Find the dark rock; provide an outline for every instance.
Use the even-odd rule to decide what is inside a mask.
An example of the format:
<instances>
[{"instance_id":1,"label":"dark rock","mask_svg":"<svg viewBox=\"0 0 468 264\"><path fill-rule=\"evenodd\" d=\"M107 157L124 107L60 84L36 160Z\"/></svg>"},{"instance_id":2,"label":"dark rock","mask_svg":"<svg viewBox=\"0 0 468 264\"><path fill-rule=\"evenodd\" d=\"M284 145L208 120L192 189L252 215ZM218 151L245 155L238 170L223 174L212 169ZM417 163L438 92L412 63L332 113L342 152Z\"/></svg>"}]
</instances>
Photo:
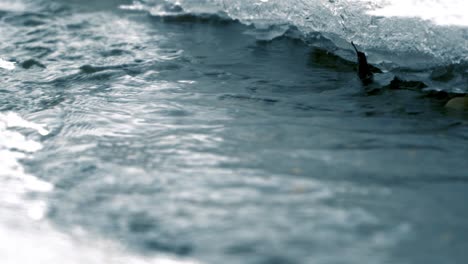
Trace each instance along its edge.
<instances>
[{"instance_id":1,"label":"dark rock","mask_svg":"<svg viewBox=\"0 0 468 264\"><path fill-rule=\"evenodd\" d=\"M415 90L419 91L428 86L424 83L420 81L409 81L403 80L397 77L394 77L394 79L388 85L384 86L384 88L397 90L398 89Z\"/></svg>"}]
</instances>

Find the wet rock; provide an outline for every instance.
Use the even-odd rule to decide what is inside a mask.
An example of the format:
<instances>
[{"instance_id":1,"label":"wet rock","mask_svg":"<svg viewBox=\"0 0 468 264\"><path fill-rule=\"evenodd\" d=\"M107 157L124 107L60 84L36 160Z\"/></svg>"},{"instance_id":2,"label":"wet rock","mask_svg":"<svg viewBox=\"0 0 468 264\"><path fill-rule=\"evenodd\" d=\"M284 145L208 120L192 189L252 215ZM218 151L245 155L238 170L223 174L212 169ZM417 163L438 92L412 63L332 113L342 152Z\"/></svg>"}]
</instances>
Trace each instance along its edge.
<instances>
[{"instance_id":1,"label":"wet rock","mask_svg":"<svg viewBox=\"0 0 468 264\"><path fill-rule=\"evenodd\" d=\"M353 42L351 42L351 43L355 50L357 56L358 64L358 75L364 85L367 85L373 82L373 73L371 69L369 63L368 65L366 54L360 51L359 51Z\"/></svg>"},{"instance_id":2,"label":"wet rock","mask_svg":"<svg viewBox=\"0 0 468 264\"><path fill-rule=\"evenodd\" d=\"M409 81L403 80L397 77L393 77L395 78L387 85L383 87L389 89L394 89L394 90L398 89L415 90L419 91L428 86L424 83L420 81Z\"/></svg>"},{"instance_id":3,"label":"wet rock","mask_svg":"<svg viewBox=\"0 0 468 264\"><path fill-rule=\"evenodd\" d=\"M464 97L456 97L449 100L445 105L446 108L449 109L456 110L460 110L467 111L468 109L468 97L466 96Z\"/></svg>"},{"instance_id":4,"label":"wet rock","mask_svg":"<svg viewBox=\"0 0 468 264\"><path fill-rule=\"evenodd\" d=\"M452 96L451 94L445 91L440 90L431 90L427 92L422 96L424 97L436 99L441 100L449 100Z\"/></svg>"}]
</instances>

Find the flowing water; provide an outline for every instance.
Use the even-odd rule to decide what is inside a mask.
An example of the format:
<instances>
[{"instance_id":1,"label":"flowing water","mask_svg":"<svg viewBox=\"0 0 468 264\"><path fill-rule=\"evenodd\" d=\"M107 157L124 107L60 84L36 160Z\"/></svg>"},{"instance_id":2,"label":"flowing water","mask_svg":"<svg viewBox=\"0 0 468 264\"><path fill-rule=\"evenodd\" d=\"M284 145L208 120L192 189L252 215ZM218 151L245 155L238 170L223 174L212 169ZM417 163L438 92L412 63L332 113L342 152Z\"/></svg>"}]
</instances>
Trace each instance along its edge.
<instances>
[{"instance_id":1,"label":"flowing water","mask_svg":"<svg viewBox=\"0 0 468 264\"><path fill-rule=\"evenodd\" d=\"M0 262L9 264L50 263L179 263L312 264L363 263L466 263L468 256L468 113L447 111L442 100L423 96L429 90L463 93L468 91L468 21L465 1L346 1L342 0L240 1L160 1L0 0L0 8L0 208ZM422 81L428 85L425 91L390 90L377 95L367 95L355 73L355 54L348 41L354 41L384 73Z\"/></svg>"}]
</instances>

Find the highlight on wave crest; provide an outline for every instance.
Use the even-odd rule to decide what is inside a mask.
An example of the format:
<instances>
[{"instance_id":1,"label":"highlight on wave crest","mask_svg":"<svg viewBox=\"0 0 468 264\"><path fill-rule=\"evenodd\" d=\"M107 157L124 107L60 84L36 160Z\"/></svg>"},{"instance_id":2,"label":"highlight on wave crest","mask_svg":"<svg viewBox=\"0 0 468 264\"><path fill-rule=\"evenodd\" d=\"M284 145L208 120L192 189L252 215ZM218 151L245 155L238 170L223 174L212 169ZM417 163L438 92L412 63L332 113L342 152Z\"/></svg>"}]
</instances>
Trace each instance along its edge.
<instances>
[{"instance_id":1,"label":"highlight on wave crest","mask_svg":"<svg viewBox=\"0 0 468 264\"><path fill-rule=\"evenodd\" d=\"M316 1L296 0L289 1L273 0L235 0L231 1L223 0L202 0L198 1L184 0L140 0L121 8L143 11L159 16L165 16L185 14L224 14L232 19L256 28L265 28L286 25L292 26L300 31L306 39L319 35L330 41L339 49L351 51L349 42L354 41L369 52L379 51L379 60L392 61L398 64L413 64L418 68L420 63L405 60L408 56L426 58L425 66L429 67L442 64L453 64L468 60L466 41L463 33L468 22L468 17L463 13L467 5L466 1L462 0L397 1L377 0L366 1L362 0L320 0ZM395 61L383 55L391 52Z\"/></svg>"},{"instance_id":2,"label":"highlight on wave crest","mask_svg":"<svg viewBox=\"0 0 468 264\"><path fill-rule=\"evenodd\" d=\"M446 26L455 26L468 27L468 17L466 13L468 9L468 2L464 0L427 0L423 1L415 0L395 0L389 1L381 0L375 2L381 2L379 7L373 10L368 11L367 13L375 16L394 17L409 17L418 18L431 21L437 25Z\"/></svg>"}]
</instances>

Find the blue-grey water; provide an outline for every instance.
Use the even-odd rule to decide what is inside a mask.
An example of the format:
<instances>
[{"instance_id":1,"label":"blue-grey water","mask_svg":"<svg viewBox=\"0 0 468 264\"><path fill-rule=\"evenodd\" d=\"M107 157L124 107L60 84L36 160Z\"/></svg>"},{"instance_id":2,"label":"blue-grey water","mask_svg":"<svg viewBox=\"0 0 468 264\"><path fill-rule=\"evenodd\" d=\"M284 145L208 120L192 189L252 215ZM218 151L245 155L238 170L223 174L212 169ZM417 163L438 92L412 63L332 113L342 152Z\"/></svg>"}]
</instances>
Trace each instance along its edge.
<instances>
[{"instance_id":1,"label":"blue-grey water","mask_svg":"<svg viewBox=\"0 0 468 264\"><path fill-rule=\"evenodd\" d=\"M177 6L165 1L45 1L1 1L0 11L0 263L15 264L44 263L208 263L244 264L435 263L463 264L468 262L468 113L445 110L443 100L424 96L421 91L391 90L375 95L366 94L356 75L353 50L346 42L354 39L385 72L424 81L434 91L467 92L467 25L415 18L379 17L357 12L361 7L342 1L292 1L286 6L280 1L179 1ZM371 20L373 27L358 27ZM418 34L425 29L425 39Z\"/></svg>"}]
</instances>

